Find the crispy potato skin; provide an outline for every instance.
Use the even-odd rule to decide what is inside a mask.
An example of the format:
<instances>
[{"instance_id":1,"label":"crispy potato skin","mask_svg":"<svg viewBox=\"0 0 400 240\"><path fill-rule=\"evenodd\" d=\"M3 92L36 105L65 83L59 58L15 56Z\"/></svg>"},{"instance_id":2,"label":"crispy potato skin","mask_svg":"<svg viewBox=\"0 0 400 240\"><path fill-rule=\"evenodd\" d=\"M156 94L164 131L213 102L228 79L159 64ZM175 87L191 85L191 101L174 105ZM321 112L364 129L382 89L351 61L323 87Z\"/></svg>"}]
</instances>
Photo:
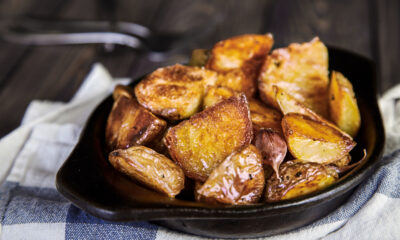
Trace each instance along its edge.
<instances>
[{"instance_id":1,"label":"crispy potato skin","mask_svg":"<svg viewBox=\"0 0 400 240\"><path fill-rule=\"evenodd\" d=\"M151 111L154 114L162 116L171 120L179 120L187 118L200 110L203 97L206 85L213 85L217 80L217 73L197 67L193 67L176 64L176 65L158 69L149 75L135 86L135 94L140 104Z\"/></svg>"},{"instance_id":2,"label":"crispy potato skin","mask_svg":"<svg viewBox=\"0 0 400 240\"><path fill-rule=\"evenodd\" d=\"M184 171L186 176L199 181L204 182L215 167L225 159L229 154L242 148L250 143L253 135L252 128L247 100L243 93L225 100L193 116L188 120L183 121L169 131L166 137L166 145L173 160L181 166Z\"/></svg>"},{"instance_id":3,"label":"crispy potato skin","mask_svg":"<svg viewBox=\"0 0 400 240\"><path fill-rule=\"evenodd\" d=\"M211 51L211 55L206 65L206 68L219 72L221 75L217 85L231 88L236 91L243 92L245 93L247 97L253 97L257 88L256 78L257 80L261 66L273 44L273 38L271 34L262 35L248 34L231 38L218 42Z\"/></svg>"},{"instance_id":4,"label":"crispy potato skin","mask_svg":"<svg viewBox=\"0 0 400 240\"><path fill-rule=\"evenodd\" d=\"M258 86L262 100L274 107L278 108L275 98L273 87L275 85L281 88L286 92L288 92L299 101L323 117L327 117L328 102L327 97L329 80L328 79L328 54L327 49L323 43L317 37L309 42L300 44L296 43L291 44L286 48L276 49L267 58L263 66L260 74Z\"/></svg>"},{"instance_id":5,"label":"crispy potato skin","mask_svg":"<svg viewBox=\"0 0 400 240\"><path fill-rule=\"evenodd\" d=\"M124 150L122 149L115 150L109 154L109 160L114 168L132 178L157 191L165 194L172 198L179 193L184 187L184 179L185 177L183 171L171 160L149 148L142 146L135 146Z\"/></svg>"},{"instance_id":6,"label":"crispy potato skin","mask_svg":"<svg viewBox=\"0 0 400 240\"><path fill-rule=\"evenodd\" d=\"M321 122L316 121L305 115L294 113L287 113L282 120L282 129L290 152L294 157L303 160L301 161L314 162L324 164L328 164L338 160L344 157L353 149L356 144L353 140L346 135L342 134L340 131Z\"/></svg>"},{"instance_id":7,"label":"crispy potato skin","mask_svg":"<svg viewBox=\"0 0 400 240\"><path fill-rule=\"evenodd\" d=\"M349 80L345 77L339 72L332 71L331 80L329 90L329 103L330 117L335 124L341 129L353 137L355 137L357 134L361 124L361 118L357 103L353 89L352 85Z\"/></svg>"},{"instance_id":8,"label":"crispy potato skin","mask_svg":"<svg viewBox=\"0 0 400 240\"><path fill-rule=\"evenodd\" d=\"M219 72L217 82L215 83L217 86L221 86L226 87L238 92L243 92L248 97L253 97L256 91L257 86L255 81L241 69L234 69L224 72Z\"/></svg>"},{"instance_id":9,"label":"crispy potato skin","mask_svg":"<svg viewBox=\"0 0 400 240\"><path fill-rule=\"evenodd\" d=\"M135 99L118 94L118 97L115 101L112 109L108 117L106 129L106 139L109 149L113 150L116 149L125 149L137 145L143 145L151 141L163 131L167 124L165 121L158 118L146 109L137 103Z\"/></svg>"},{"instance_id":10,"label":"crispy potato skin","mask_svg":"<svg viewBox=\"0 0 400 240\"><path fill-rule=\"evenodd\" d=\"M236 152L227 157L217 168L215 168L205 183L197 190L198 198L210 201L210 199L225 204L231 204L235 205L244 204L255 203L260 199L265 185L264 172L262 165L262 159L259 151L254 145L250 145L241 151Z\"/></svg>"},{"instance_id":11,"label":"crispy potato skin","mask_svg":"<svg viewBox=\"0 0 400 240\"><path fill-rule=\"evenodd\" d=\"M208 61L206 67L217 71L224 71L241 68L256 68L256 66L262 64L265 57L271 48L273 44L273 38L271 34L259 35L251 34L247 34L234 37L221 41L214 45L213 49L211 51L211 56Z\"/></svg>"},{"instance_id":12,"label":"crispy potato skin","mask_svg":"<svg viewBox=\"0 0 400 240\"><path fill-rule=\"evenodd\" d=\"M270 179L267 180L266 199L267 202L272 202L295 198L315 191L324 189L335 182L338 178L338 174L333 168L315 163L303 163L288 161L282 164L280 168L280 180L276 175L272 175Z\"/></svg>"},{"instance_id":13,"label":"crispy potato skin","mask_svg":"<svg viewBox=\"0 0 400 240\"><path fill-rule=\"evenodd\" d=\"M282 129L281 125L282 115L276 110L272 108L266 106L261 102L255 99L249 98L251 99L248 99L251 116L253 127L255 133L261 129L263 128L266 129L271 129L281 134L282 134Z\"/></svg>"},{"instance_id":14,"label":"crispy potato skin","mask_svg":"<svg viewBox=\"0 0 400 240\"><path fill-rule=\"evenodd\" d=\"M318 121L338 130L342 134L352 139L352 137L345 132L343 131L337 126L319 115L310 109L308 108L298 101L292 96L281 89L281 88L275 86L273 87L276 94L276 100L281 111L284 115L288 113L298 113L304 115L305 115L316 121Z\"/></svg>"},{"instance_id":15,"label":"crispy potato skin","mask_svg":"<svg viewBox=\"0 0 400 240\"><path fill-rule=\"evenodd\" d=\"M210 86L208 87L207 88L206 93L203 100L203 109L214 105L220 102L225 99L227 99L237 94L239 94L238 93L229 88L224 87Z\"/></svg>"}]
</instances>

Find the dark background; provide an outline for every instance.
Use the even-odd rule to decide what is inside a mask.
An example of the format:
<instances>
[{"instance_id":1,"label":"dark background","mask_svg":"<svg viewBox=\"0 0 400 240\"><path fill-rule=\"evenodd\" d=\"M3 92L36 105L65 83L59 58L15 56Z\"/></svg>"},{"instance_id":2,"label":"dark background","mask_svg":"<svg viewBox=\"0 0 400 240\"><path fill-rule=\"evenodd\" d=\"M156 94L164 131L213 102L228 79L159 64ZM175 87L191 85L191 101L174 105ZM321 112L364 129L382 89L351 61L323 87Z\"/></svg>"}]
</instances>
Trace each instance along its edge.
<instances>
[{"instance_id":1,"label":"dark background","mask_svg":"<svg viewBox=\"0 0 400 240\"><path fill-rule=\"evenodd\" d=\"M19 125L25 109L31 100L38 99L68 101L79 87L84 78L94 62L102 62L114 77L136 77L153 70L157 67L186 61L191 48L210 48L216 41L243 33L273 33L276 45L283 46L293 42L309 41L314 36L319 36L325 43L351 50L374 60L377 64L381 78L378 88L381 93L400 81L400 46L400 0L341 0L337 1L321 0L310 1L306 0L248 0L244 1L224 0L118 0L114 1L100 0L0 0L0 19L8 19L20 16L29 16L66 19L130 21L142 24L156 31L186 32L190 30L199 29L199 34L195 34L190 44L185 48L175 52L162 62L152 62L146 56L126 47L115 47L113 51L109 51L101 45L59 46L30 47L0 41L0 138Z\"/></svg>"}]
</instances>

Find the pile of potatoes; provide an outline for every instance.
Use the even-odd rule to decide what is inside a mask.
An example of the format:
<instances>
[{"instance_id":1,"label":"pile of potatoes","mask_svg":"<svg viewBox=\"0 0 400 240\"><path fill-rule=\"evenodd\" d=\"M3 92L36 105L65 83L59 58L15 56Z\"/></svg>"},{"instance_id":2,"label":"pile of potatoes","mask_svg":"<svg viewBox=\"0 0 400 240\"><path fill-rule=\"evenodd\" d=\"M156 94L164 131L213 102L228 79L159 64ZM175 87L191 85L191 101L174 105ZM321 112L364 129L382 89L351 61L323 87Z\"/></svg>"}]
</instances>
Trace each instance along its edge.
<instances>
[{"instance_id":1,"label":"pile of potatoes","mask_svg":"<svg viewBox=\"0 0 400 240\"><path fill-rule=\"evenodd\" d=\"M157 69L137 84L134 89L124 86L117 86L113 92L114 103L108 118L106 130L106 140L110 153L108 159L114 168L146 186L170 197L178 195L185 186L185 181L194 181L194 199L201 202L227 204L250 204L262 201L271 202L294 198L325 188L338 180L341 172L351 169L349 152L356 146L354 139L360 127L361 119L352 85L348 79L340 73L333 71L329 79L327 47L317 38L305 43L294 43L285 48L275 49L270 53L273 43L272 34L259 35L247 34L220 41L210 50L197 49L193 52L189 66L175 65Z\"/></svg>"}]
</instances>

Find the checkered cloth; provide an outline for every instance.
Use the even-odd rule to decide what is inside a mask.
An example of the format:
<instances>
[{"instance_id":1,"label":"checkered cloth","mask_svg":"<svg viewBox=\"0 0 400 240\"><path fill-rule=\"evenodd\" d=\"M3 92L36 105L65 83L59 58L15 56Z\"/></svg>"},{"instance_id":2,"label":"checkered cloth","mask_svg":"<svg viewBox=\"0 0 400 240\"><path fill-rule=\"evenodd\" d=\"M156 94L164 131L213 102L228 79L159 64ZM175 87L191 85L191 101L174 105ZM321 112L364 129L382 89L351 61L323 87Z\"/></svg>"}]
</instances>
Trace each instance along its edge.
<instances>
[{"instance_id":1,"label":"checkered cloth","mask_svg":"<svg viewBox=\"0 0 400 240\"><path fill-rule=\"evenodd\" d=\"M126 82L113 80L104 68L97 63L76 95L70 103L60 103L33 101L28 108L21 126L0 141L0 181L4 181L0 187L0 239L150 239L198 239L199 237L174 232L146 222L115 223L96 218L77 208L59 194L55 188L55 174L67 157L77 141L83 125L88 115L105 96L110 93L116 83ZM314 239L318 238L331 239L398 239L400 235L400 173L400 151L394 151L400 148L400 104L396 101L400 96L400 85L386 94L379 102L384 113L388 144L384 159L376 170L375 174L360 186L345 204L324 218L310 225L282 235L273 236L267 239Z\"/></svg>"}]
</instances>

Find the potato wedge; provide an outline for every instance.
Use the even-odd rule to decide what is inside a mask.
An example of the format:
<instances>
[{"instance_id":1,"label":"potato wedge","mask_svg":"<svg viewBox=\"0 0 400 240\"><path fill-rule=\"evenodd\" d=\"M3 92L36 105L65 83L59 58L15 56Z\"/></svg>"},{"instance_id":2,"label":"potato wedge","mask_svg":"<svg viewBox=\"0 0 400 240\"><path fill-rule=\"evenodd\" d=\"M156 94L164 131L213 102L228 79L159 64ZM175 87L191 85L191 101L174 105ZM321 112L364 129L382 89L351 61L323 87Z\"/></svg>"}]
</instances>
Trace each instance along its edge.
<instances>
[{"instance_id":1,"label":"potato wedge","mask_svg":"<svg viewBox=\"0 0 400 240\"><path fill-rule=\"evenodd\" d=\"M211 54L206 65L206 68L216 71L221 74L217 85L231 88L233 90L245 93L247 97L253 97L257 88L256 78L257 80L261 66L264 61L266 56L273 44L273 38L271 34L259 35L249 34L235 37L218 42L211 51Z\"/></svg>"},{"instance_id":2,"label":"potato wedge","mask_svg":"<svg viewBox=\"0 0 400 240\"><path fill-rule=\"evenodd\" d=\"M327 187L334 183L338 178L338 174L334 169L327 166L315 163L301 163L290 161L286 161L280 167L280 178L273 174L269 180L268 178L265 198L267 202L274 202L276 201L290 199L302 196Z\"/></svg>"},{"instance_id":3,"label":"potato wedge","mask_svg":"<svg viewBox=\"0 0 400 240\"><path fill-rule=\"evenodd\" d=\"M281 123L282 115L276 110L269 107L268 107L259 101L255 99L250 98L248 99L252 122L254 131L256 132L260 129L264 128L265 129L271 129L281 134L282 134L282 130Z\"/></svg>"},{"instance_id":4,"label":"potato wedge","mask_svg":"<svg viewBox=\"0 0 400 240\"><path fill-rule=\"evenodd\" d=\"M133 146L146 144L153 140L157 136L166 128L167 124L164 120L158 118L146 109L137 103L135 99L126 96L122 94L118 93L120 96L115 101L112 109L108 117L105 136L107 144L110 150L119 149L125 149Z\"/></svg>"},{"instance_id":5,"label":"potato wedge","mask_svg":"<svg viewBox=\"0 0 400 240\"><path fill-rule=\"evenodd\" d=\"M308 108L298 101L292 96L281 89L281 88L274 86L274 90L276 91L276 100L281 111L284 115L291 112L294 113L298 113L304 115L305 115L316 121L322 122L323 123L331 127L336 129L349 138L353 138L345 132L343 131L334 124L327 120L322 117L310 109Z\"/></svg>"},{"instance_id":6,"label":"potato wedge","mask_svg":"<svg viewBox=\"0 0 400 240\"><path fill-rule=\"evenodd\" d=\"M329 80L328 79L328 51L324 44L317 37L309 42L300 44L296 43L291 44L286 48L276 49L267 58L263 66L260 74L258 86L262 100L274 107L278 108L275 97L275 93L273 87L275 85L281 88L286 92L290 93L293 97L312 110L323 117L327 117L328 109L328 101L327 97Z\"/></svg>"},{"instance_id":7,"label":"potato wedge","mask_svg":"<svg viewBox=\"0 0 400 240\"><path fill-rule=\"evenodd\" d=\"M210 52L209 50L205 49L194 49L192 52L192 54L189 62L189 66L194 66L201 67L205 66L209 58Z\"/></svg>"},{"instance_id":8,"label":"potato wedge","mask_svg":"<svg viewBox=\"0 0 400 240\"><path fill-rule=\"evenodd\" d=\"M247 34L234 37L221 41L214 45L211 51L211 55L206 65L206 68L222 72L239 68L246 69L246 74L251 74L258 75L257 68L259 68L273 44L273 38L271 34L259 35L251 34Z\"/></svg>"},{"instance_id":9,"label":"potato wedge","mask_svg":"<svg viewBox=\"0 0 400 240\"><path fill-rule=\"evenodd\" d=\"M339 72L333 71L331 75L331 80L329 90L329 103L330 117L335 124L341 129L352 136L354 138L357 134L361 124L361 118L357 103L353 89L352 85L349 80L345 77Z\"/></svg>"},{"instance_id":10,"label":"potato wedge","mask_svg":"<svg viewBox=\"0 0 400 240\"><path fill-rule=\"evenodd\" d=\"M255 203L260 199L265 185L264 172L262 165L262 159L259 151L254 145L250 145L241 151L236 152L227 157L218 167L214 169L205 183L197 191L200 199L211 199L224 204L234 204L232 205Z\"/></svg>"},{"instance_id":11,"label":"potato wedge","mask_svg":"<svg viewBox=\"0 0 400 240\"><path fill-rule=\"evenodd\" d=\"M155 114L162 116L171 120L179 120L187 118L200 110L203 97L205 84L214 84L217 79L217 73L197 67L184 66L178 64L176 65L158 69L146 77L146 78L136 85L135 90L135 94L140 104Z\"/></svg>"},{"instance_id":12,"label":"potato wedge","mask_svg":"<svg viewBox=\"0 0 400 240\"><path fill-rule=\"evenodd\" d=\"M124 150L120 149L114 151L109 154L109 160L113 167L119 171L149 187L170 197L173 197L179 193L184 187L184 174L181 168L178 166L171 160L149 148L142 146L135 146Z\"/></svg>"},{"instance_id":13,"label":"potato wedge","mask_svg":"<svg viewBox=\"0 0 400 240\"><path fill-rule=\"evenodd\" d=\"M328 164L336 161L344 157L353 149L356 144L351 138L343 134L338 130L318 121L316 121L305 115L294 113L287 113L282 120L282 128L290 153L296 158L309 162L314 162L324 164Z\"/></svg>"},{"instance_id":14,"label":"potato wedge","mask_svg":"<svg viewBox=\"0 0 400 240\"><path fill-rule=\"evenodd\" d=\"M208 177L214 168L220 164L229 154L242 148L250 143L253 135L252 128L247 100L243 93L225 100L193 116L188 120L183 121L169 131L166 137L166 142L170 155L174 161L180 165L184 171L186 176L199 181L204 182Z\"/></svg>"},{"instance_id":15,"label":"potato wedge","mask_svg":"<svg viewBox=\"0 0 400 240\"><path fill-rule=\"evenodd\" d=\"M203 101L203 109L214 105L220 102L225 99L227 99L237 94L239 94L238 93L229 88L224 87L210 86L208 86Z\"/></svg>"}]
</instances>

